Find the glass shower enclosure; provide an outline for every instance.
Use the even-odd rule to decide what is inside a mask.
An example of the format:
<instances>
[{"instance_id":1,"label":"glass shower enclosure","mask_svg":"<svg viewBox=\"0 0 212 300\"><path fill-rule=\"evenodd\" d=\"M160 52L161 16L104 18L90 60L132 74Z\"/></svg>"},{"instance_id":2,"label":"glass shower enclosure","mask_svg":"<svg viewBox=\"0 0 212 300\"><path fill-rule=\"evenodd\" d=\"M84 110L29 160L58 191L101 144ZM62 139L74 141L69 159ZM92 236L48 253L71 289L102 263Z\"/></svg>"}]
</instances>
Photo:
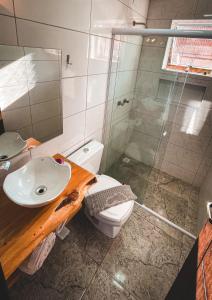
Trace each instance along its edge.
<instances>
[{"instance_id":1,"label":"glass shower enclosure","mask_svg":"<svg viewBox=\"0 0 212 300\"><path fill-rule=\"evenodd\" d=\"M102 171L123 183L129 184L136 195L138 204L151 213L158 216L166 222L194 237L198 234L198 214L200 206L198 195L200 187L211 158L211 148L212 126L211 121L212 81L210 70L205 70L197 59L197 54L201 49L201 42L211 42L212 30L202 30L198 30L148 29L114 29L111 51L110 70L108 81L108 93L104 139L105 148L102 167ZM191 53L191 40L196 46L196 53Z\"/></svg>"}]
</instances>

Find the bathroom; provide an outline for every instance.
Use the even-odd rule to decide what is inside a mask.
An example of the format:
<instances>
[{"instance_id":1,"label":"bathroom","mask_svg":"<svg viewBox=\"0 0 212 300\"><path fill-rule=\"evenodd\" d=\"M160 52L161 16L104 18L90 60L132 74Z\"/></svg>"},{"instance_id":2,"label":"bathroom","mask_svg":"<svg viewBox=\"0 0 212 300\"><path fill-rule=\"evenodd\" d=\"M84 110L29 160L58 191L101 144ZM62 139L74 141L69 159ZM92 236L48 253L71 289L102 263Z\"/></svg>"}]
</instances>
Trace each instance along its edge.
<instances>
[{"instance_id":1,"label":"bathroom","mask_svg":"<svg viewBox=\"0 0 212 300\"><path fill-rule=\"evenodd\" d=\"M211 78L212 44L211 40L212 4L210 0L72 0L66 1L44 0L0 0L0 161L0 205L4 222L0 221L1 242L0 259L2 269L0 295L5 291L5 299L131 299L210 299L212 291L210 283L211 277L211 224L207 222L212 196L212 146L211 121L212 85ZM26 208L13 203L17 201L16 176L10 189L2 188L16 171L33 161L42 164L42 157L54 157L63 166L69 164L66 159L80 165L79 159L86 155L90 150L97 161L96 169L89 169L85 173L75 165L71 165L71 177L64 171L59 180L70 180L71 190L90 185L90 191L96 185L93 173L99 173L96 180L112 178L110 184L103 180L102 186L113 187L113 182L130 185L137 199L125 209L128 213L127 218L123 218L123 211L115 212L120 216L119 225L100 228L85 214L83 193L77 192L77 203L74 211L65 217L65 202L61 202L55 211L60 217L39 224L42 234L35 233L37 239L25 256L20 252L9 261L5 251L10 245L10 230L15 237L10 249L17 250L14 246L24 244L30 230L29 223L35 220L38 212L48 212L60 199L42 208ZM48 225L49 236L54 231L53 224L61 225L66 220L63 236L58 235L52 249L40 269L32 275L20 270L22 265L47 235L42 230ZM1 143L1 139L6 133L17 132L21 149L16 155L4 152L5 142ZM199 241L207 249L194 270L188 262ZM177 37L171 30L204 31L206 38L200 35L193 37L186 35ZM191 282L194 276L194 287L178 285L184 277ZM190 288L193 298L179 293ZM42 194L45 190L41 179L37 192ZM25 226L26 231L21 230L22 220L29 221ZM9 215L5 202L13 213ZM9 200L5 200L5 193L10 195ZM14 219L21 223L14 226ZM53 169L49 174L54 175Z\"/></svg>"}]
</instances>

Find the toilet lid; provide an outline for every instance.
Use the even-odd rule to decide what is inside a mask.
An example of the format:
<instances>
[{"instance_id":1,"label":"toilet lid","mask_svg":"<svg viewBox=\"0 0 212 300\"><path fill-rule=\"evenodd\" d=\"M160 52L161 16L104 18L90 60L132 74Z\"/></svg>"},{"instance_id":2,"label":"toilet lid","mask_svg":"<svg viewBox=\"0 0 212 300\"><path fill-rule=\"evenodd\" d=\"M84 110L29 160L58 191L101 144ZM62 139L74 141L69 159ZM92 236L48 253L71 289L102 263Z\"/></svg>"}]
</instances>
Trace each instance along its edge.
<instances>
[{"instance_id":1,"label":"toilet lid","mask_svg":"<svg viewBox=\"0 0 212 300\"><path fill-rule=\"evenodd\" d=\"M100 214L95 217L100 220L102 220L103 219L117 223L120 223L126 216L132 208L134 204L134 200L131 200L115 206L114 206L103 211L99 213ZM121 184L120 182L106 175L97 175L97 183L91 186L87 194L88 195L90 195L103 190L109 189L113 187L120 186Z\"/></svg>"}]
</instances>

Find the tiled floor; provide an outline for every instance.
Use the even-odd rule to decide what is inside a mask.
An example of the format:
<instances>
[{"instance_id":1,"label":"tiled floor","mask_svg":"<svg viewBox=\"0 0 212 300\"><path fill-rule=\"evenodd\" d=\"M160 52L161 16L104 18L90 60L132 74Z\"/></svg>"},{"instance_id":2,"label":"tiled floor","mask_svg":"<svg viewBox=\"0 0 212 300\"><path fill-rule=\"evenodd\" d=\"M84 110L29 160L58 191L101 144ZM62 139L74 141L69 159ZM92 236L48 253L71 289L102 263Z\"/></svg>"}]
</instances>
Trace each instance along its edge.
<instances>
[{"instance_id":1,"label":"tiled floor","mask_svg":"<svg viewBox=\"0 0 212 300\"><path fill-rule=\"evenodd\" d=\"M160 300L164 299L178 273L181 266L193 243L193 240L184 235L179 231L166 224L147 212L139 205L135 204L134 210L131 216L117 237L113 240L108 238L94 228L92 224L87 220L82 211L69 223L70 233L68 237L63 241L57 239L55 246L41 269L33 276L28 276L24 275L11 289L11 299L18 300L38 300L59 300L63 299L78 300L101 300L105 299L112 300L121 299L136 300L140 299L145 300Z\"/></svg>"},{"instance_id":2,"label":"tiled floor","mask_svg":"<svg viewBox=\"0 0 212 300\"><path fill-rule=\"evenodd\" d=\"M132 159L128 162L122 157L108 170L107 174L115 178L123 183L130 184L133 191L138 197L138 202L143 204L154 211L193 234L197 235L198 200L198 189L193 187L193 186L165 173Z\"/></svg>"}]
</instances>

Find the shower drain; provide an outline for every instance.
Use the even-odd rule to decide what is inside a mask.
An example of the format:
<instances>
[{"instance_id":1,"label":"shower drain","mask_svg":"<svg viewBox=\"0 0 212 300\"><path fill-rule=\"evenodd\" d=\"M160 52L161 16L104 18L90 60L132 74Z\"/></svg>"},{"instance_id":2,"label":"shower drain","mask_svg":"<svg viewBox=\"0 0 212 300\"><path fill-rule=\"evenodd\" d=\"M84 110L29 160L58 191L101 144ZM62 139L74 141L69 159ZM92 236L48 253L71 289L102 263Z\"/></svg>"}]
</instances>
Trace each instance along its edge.
<instances>
[{"instance_id":1,"label":"shower drain","mask_svg":"<svg viewBox=\"0 0 212 300\"><path fill-rule=\"evenodd\" d=\"M38 186L35 190L35 193L38 195L42 195L46 193L47 189L47 187L43 185Z\"/></svg>"}]
</instances>

